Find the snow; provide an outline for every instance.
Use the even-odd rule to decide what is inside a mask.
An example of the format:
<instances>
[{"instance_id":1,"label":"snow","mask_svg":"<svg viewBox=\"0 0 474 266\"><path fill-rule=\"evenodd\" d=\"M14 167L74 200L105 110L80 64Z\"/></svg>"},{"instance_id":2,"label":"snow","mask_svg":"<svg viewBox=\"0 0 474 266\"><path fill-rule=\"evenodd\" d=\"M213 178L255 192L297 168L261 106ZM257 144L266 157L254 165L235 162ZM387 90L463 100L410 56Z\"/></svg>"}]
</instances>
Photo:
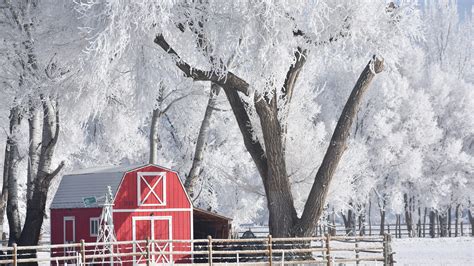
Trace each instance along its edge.
<instances>
[{"instance_id":1,"label":"snow","mask_svg":"<svg viewBox=\"0 0 474 266\"><path fill-rule=\"evenodd\" d=\"M395 253L394 258L397 265L474 265L474 237L462 237L460 238L429 238L393 239L392 248Z\"/></svg>"}]
</instances>

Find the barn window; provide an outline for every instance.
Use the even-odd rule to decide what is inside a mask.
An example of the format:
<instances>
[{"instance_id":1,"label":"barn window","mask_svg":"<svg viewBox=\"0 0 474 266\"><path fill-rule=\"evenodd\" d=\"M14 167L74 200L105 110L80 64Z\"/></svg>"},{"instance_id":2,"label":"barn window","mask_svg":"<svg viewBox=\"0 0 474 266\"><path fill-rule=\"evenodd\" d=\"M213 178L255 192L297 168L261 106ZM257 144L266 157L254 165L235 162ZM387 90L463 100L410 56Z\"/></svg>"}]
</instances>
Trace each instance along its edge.
<instances>
[{"instance_id":1,"label":"barn window","mask_svg":"<svg viewBox=\"0 0 474 266\"><path fill-rule=\"evenodd\" d=\"M138 206L166 206L166 172L137 172L137 202Z\"/></svg>"},{"instance_id":2,"label":"barn window","mask_svg":"<svg viewBox=\"0 0 474 266\"><path fill-rule=\"evenodd\" d=\"M94 218L90 218L90 236L98 236L99 224L100 217L95 217Z\"/></svg>"}]
</instances>

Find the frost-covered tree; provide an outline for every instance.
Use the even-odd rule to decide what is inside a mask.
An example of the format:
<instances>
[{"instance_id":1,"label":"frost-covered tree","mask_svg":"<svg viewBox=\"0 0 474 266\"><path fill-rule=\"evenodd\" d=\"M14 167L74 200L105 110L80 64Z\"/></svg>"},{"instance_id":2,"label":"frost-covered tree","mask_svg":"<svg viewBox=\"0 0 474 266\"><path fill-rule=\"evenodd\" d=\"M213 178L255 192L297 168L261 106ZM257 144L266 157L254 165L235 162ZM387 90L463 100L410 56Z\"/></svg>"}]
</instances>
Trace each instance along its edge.
<instances>
[{"instance_id":1,"label":"frost-covered tree","mask_svg":"<svg viewBox=\"0 0 474 266\"><path fill-rule=\"evenodd\" d=\"M295 207L286 162L288 117L291 101L304 66L311 64L311 58L316 51L325 56L335 56L343 62L357 57L359 66L365 56L376 54L395 64L399 54L394 51L406 44L411 36L418 34L418 23L411 7L407 6L397 8L392 4L370 5L362 1L352 3L336 2L323 2L292 6L281 3L226 3L217 1L202 3L172 3L168 5L149 3L136 3L129 5L111 2L101 4L92 8L81 2L84 14L111 17L110 24L100 27L91 47L95 51L100 51L108 55L119 56L130 42L131 31L139 28L146 34L170 56L165 64L172 62L187 76L196 81L212 81L223 88L238 124L246 147L262 179L270 215L270 229L275 236L296 235L311 235L323 208L330 182L345 148L353 120L364 92L373 78L382 68L382 61L377 57L370 61L360 76L338 122L331 143L315 176L312 188L300 218ZM228 68L225 62L235 56L235 67Z\"/></svg>"}]
</instances>

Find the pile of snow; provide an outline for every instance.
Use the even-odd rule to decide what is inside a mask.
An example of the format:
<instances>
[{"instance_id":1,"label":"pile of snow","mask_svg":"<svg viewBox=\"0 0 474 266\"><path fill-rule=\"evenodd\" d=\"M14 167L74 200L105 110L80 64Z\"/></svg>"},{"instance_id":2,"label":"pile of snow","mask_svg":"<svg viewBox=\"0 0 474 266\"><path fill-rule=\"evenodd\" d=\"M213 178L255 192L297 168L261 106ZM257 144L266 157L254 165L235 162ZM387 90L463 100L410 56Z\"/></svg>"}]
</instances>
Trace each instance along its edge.
<instances>
[{"instance_id":1,"label":"pile of snow","mask_svg":"<svg viewBox=\"0 0 474 266\"><path fill-rule=\"evenodd\" d=\"M392 246L393 251L395 252L394 257L397 265L474 265L474 237L461 237L459 238L424 238L402 239L393 239Z\"/></svg>"}]
</instances>

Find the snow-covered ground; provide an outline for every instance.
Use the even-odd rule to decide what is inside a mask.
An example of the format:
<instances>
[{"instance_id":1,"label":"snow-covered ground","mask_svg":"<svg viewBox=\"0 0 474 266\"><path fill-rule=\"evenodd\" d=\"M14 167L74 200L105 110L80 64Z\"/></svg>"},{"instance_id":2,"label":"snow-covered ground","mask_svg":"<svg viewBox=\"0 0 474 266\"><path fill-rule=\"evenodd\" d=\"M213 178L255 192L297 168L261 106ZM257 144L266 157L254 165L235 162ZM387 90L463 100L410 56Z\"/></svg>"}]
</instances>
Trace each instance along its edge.
<instances>
[{"instance_id":1,"label":"snow-covered ground","mask_svg":"<svg viewBox=\"0 0 474 266\"><path fill-rule=\"evenodd\" d=\"M429 238L399 239L393 239L392 248L395 253L396 265L474 265L474 237L464 237L460 238L437 238L433 239Z\"/></svg>"}]
</instances>

